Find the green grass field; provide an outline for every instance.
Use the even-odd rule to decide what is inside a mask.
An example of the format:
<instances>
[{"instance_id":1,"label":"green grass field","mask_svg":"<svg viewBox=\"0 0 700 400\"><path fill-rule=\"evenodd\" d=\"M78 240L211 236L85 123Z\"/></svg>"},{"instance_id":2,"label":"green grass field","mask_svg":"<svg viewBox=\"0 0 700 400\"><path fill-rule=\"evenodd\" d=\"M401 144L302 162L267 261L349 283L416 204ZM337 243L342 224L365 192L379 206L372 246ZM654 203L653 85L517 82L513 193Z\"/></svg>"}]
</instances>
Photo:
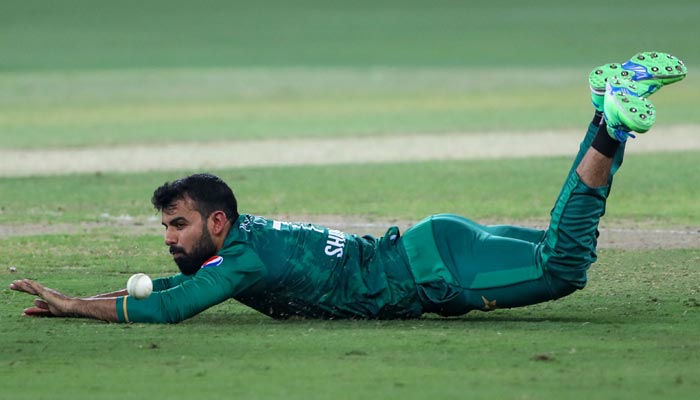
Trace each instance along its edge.
<instances>
[{"instance_id":1,"label":"green grass field","mask_svg":"<svg viewBox=\"0 0 700 400\"><path fill-rule=\"evenodd\" d=\"M371 165L345 165L257 168L214 171L230 183L237 194L240 208L255 214L324 215L350 215L387 220L394 218L416 220L431 213L446 212L460 213L481 220L521 220L546 219L571 163L569 158L539 158L495 161L448 161ZM103 213L112 216L126 215L141 221L157 217L149 201L155 187L187 172L159 172L136 174L99 174L56 177L10 178L0 180L0 190L3 194L3 210L0 216L0 223L15 224L30 223L39 224L81 223L101 221ZM658 226L700 225L700 216L696 211L697 199L700 194L695 169L699 151L628 156L619 175L609 202L611 211L606 221L648 222Z\"/></svg>"},{"instance_id":2,"label":"green grass field","mask_svg":"<svg viewBox=\"0 0 700 400\"><path fill-rule=\"evenodd\" d=\"M197 69L77 72L59 73L33 72L0 74L0 147L34 149L44 147L69 147L195 141L202 142L234 138L239 140L298 137L336 137L342 135L365 137L396 134L470 132L536 131L544 129L582 129L591 115L586 73L603 59L597 60L581 68L519 68L498 66L490 69L466 67L455 68L309 68ZM691 76L679 85L655 95L653 100L659 110L658 126L674 124L700 124L700 118L694 106L700 102L700 80Z\"/></svg>"},{"instance_id":3,"label":"green grass field","mask_svg":"<svg viewBox=\"0 0 700 400\"><path fill-rule=\"evenodd\" d=\"M503 310L447 320L430 317L414 321L273 321L229 301L177 326L121 325L79 320L39 320L19 317L18 312L29 300L28 296L2 290L0 367L3 375L3 398L115 398L119 396L163 398L194 394L205 397L236 396L247 398L352 398L372 396L386 399L471 396L477 398L694 398L697 392L700 360L696 329L700 323L698 293L700 250L603 251L591 274L589 286L582 292L559 301L516 310ZM152 236L125 236L106 230L96 234L41 236L3 240L3 251L12 256L5 260L19 266L19 275L37 278L80 296L105 291L123 284L131 272L144 271L158 277L170 269L158 239ZM13 277L5 269L0 274L6 282ZM41 384L30 383L41 377Z\"/></svg>"},{"instance_id":4,"label":"green grass field","mask_svg":"<svg viewBox=\"0 0 700 400\"><path fill-rule=\"evenodd\" d=\"M369 138L381 135L557 130L583 127L591 115L586 76L592 67L648 49L666 50L684 59L690 70L687 80L652 97L659 113L654 135L673 125L699 125L700 81L696 76L699 2L684 0L662 8L652 1L583 3L495 1L478 5L460 1L279 1L123 2L7 0L0 8L0 149L32 150L202 141L351 136ZM26 276L76 296L119 289L135 271L163 277L175 270L157 231L160 220L148 202L154 187L191 171L0 177L0 290L0 399L223 398L278 399L423 399L427 398L556 399L695 399L700 388L700 248L601 249L585 290L561 300L529 307L443 319L431 315L413 321L275 321L229 301L179 325L109 324L86 320L22 318L21 310L31 304L31 297L6 289L11 280ZM335 165L214 170L234 186L242 211L265 215L337 216L368 221L411 221L436 212L456 212L478 220L545 221L571 160L559 157L481 161L440 161L369 165ZM699 231L697 149L679 152L629 155L617 178L604 222L612 226ZM122 216L133 219L127 230L113 222ZM3 235L19 228L30 229L29 235Z\"/></svg>"}]
</instances>

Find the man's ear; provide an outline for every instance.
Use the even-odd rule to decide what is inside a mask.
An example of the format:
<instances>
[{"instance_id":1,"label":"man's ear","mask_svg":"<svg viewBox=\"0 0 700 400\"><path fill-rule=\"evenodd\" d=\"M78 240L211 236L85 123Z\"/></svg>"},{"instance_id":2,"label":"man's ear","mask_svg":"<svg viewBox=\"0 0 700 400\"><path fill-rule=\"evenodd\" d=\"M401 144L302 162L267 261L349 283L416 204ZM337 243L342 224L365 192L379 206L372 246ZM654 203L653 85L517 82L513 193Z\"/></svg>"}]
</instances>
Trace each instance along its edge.
<instances>
[{"instance_id":1,"label":"man's ear","mask_svg":"<svg viewBox=\"0 0 700 400\"><path fill-rule=\"evenodd\" d=\"M228 220L225 213L222 211L213 211L209 217L209 222L211 227L210 230L213 235L219 235L223 233L226 227Z\"/></svg>"}]
</instances>

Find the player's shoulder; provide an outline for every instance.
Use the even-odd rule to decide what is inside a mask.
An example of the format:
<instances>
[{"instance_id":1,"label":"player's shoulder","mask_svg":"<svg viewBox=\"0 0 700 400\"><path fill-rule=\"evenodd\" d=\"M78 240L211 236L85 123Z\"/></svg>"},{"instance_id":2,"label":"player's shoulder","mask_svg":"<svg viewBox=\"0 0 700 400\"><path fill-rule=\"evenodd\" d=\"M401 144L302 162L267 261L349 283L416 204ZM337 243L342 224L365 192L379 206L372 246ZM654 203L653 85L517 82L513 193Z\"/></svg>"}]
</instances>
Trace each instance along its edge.
<instances>
[{"instance_id":1,"label":"player's shoulder","mask_svg":"<svg viewBox=\"0 0 700 400\"><path fill-rule=\"evenodd\" d=\"M262 216L258 216L250 214L242 214L233 225L232 228L237 230L240 232L250 232L254 230L259 230L269 228L272 226L272 220Z\"/></svg>"}]
</instances>

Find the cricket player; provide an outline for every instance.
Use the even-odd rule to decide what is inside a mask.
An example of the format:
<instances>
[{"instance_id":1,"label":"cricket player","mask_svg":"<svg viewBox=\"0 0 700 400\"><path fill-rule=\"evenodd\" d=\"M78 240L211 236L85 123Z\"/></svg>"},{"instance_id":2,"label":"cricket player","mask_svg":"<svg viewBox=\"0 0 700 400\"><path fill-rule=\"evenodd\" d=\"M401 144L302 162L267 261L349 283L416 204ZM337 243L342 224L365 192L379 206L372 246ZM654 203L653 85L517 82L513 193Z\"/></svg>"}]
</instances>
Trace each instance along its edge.
<instances>
[{"instance_id":1,"label":"cricket player","mask_svg":"<svg viewBox=\"0 0 700 400\"><path fill-rule=\"evenodd\" d=\"M144 300L135 299L124 290L86 298L70 297L28 279L14 281L9 288L40 297L24 313L35 316L86 317L115 322L177 323L231 298L274 318L300 317L333 319L340 318L377 319L416 318L427 312L451 317L477 310L518 307L560 298L586 286L588 268L596 259L597 227L603 214L615 172L620 168L627 139L650 129L655 121L655 108L646 98L665 85L683 79L688 71L682 62L673 56L658 52L643 52L622 64L612 63L593 69L589 78L595 114L551 213L551 221L546 231L514 226L483 226L461 216L447 214L433 215L419 222L402 234L391 226L383 237L359 236L311 224L291 223L238 212L236 199L228 185L216 176L205 174L191 175L156 188L151 202L162 215L166 243L181 273L153 281L154 292Z\"/></svg>"}]
</instances>

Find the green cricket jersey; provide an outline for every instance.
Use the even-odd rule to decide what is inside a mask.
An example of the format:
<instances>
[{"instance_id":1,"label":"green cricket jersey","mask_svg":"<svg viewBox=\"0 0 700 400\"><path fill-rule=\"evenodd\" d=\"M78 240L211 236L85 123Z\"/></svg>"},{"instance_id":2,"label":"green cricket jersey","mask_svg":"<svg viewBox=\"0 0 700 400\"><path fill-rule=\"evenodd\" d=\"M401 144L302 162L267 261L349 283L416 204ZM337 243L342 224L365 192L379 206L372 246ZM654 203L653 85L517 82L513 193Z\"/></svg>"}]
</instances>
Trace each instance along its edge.
<instances>
[{"instance_id":1,"label":"green cricket jersey","mask_svg":"<svg viewBox=\"0 0 700 400\"><path fill-rule=\"evenodd\" d=\"M241 215L233 225L219 254L208 260L196 274L187 276L181 274L154 280L154 291L147 299L137 300L130 296L120 297L117 301L117 311L120 322L177 322L188 318L216 304L232 298L274 318L297 316L320 318L406 318L419 316L422 311L404 251L397 245L399 233L397 228L392 227L383 238L352 235L315 225L284 222L251 215Z\"/></svg>"},{"instance_id":2,"label":"green cricket jersey","mask_svg":"<svg viewBox=\"0 0 700 400\"><path fill-rule=\"evenodd\" d=\"M412 318L429 311L443 315L460 315L475 309L487 310L524 306L562 297L586 286L588 268L596 259L597 227L603 214L613 175L623 163L624 143L615 154L608 186L589 188L577 175L576 168L599 130L607 136L605 125L599 125L595 119L590 125L573 165L552 210L549 229L541 230L507 225L483 226L460 216L449 214L433 215L414 225L400 239L397 227L391 227L383 238L352 235L314 225L276 221L250 215L241 215L233 225L219 254L208 260L194 276L177 275L154 281L154 292L147 299L137 300L129 296L117 298L117 313L120 322L179 322L231 297L275 319L296 316L320 318Z\"/></svg>"}]
</instances>

